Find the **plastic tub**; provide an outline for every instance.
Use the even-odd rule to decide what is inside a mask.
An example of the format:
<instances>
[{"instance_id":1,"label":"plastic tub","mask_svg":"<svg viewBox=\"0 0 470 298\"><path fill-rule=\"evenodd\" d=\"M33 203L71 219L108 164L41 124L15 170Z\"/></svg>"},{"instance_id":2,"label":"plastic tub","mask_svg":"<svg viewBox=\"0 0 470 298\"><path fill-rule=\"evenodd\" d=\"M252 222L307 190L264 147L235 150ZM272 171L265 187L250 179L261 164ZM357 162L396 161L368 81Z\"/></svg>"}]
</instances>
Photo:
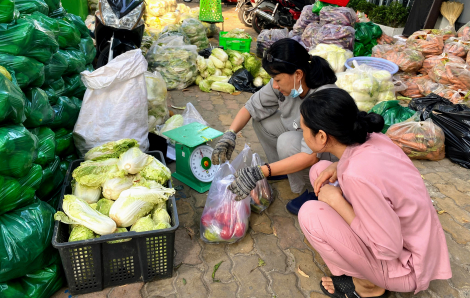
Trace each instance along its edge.
<instances>
[{"instance_id":1,"label":"plastic tub","mask_svg":"<svg viewBox=\"0 0 470 298\"><path fill-rule=\"evenodd\" d=\"M398 72L399 69L398 66L394 63L385 59L373 57L364 57L360 56L362 57L355 57L347 59L345 63L345 67L349 69L353 69L353 61L356 60L356 61L359 65L364 64L375 68L381 70L385 70L391 73L392 75Z\"/></svg>"},{"instance_id":2,"label":"plastic tub","mask_svg":"<svg viewBox=\"0 0 470 298\"><path fill-rule=\"evenodd\" d=\"M234 50L242 52L250 52L250 48L252 39L231 38L227 38L223 36L228 33L224 31L221 31L219 37L219 46L223 47L225 50L228 49Z\"/></svg>"}]
</instances>

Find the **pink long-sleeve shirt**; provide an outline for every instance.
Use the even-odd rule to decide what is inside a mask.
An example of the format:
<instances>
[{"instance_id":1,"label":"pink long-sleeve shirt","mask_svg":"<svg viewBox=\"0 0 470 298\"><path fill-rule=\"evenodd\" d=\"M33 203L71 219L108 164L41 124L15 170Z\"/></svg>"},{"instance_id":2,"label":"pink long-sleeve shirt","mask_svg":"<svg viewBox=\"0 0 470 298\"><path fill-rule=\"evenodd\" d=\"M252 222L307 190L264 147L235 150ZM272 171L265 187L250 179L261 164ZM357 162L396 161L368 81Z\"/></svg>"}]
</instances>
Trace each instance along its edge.
<instances>
[{"instance_id":1,"label":"pink long-sleeve shirt","mask_svg":"<svg viewBox=\"0 0 470 298\"><path fill-rule=\"evenodd\" d=\"M351 228L366 244L376 258L387 262L389 278L404 276L410 273L413 267L416 275L417 288L415 293L427 289L431 280L438 279L447 279L452 276L445 236L432 202L420 174L409 158L385 135L374 132L364 144L355 146L349 146L345 151L339 162L337 169L339 182L345 197L353 207L356 216L351 224Z\"/></svg>"}]
</instances>

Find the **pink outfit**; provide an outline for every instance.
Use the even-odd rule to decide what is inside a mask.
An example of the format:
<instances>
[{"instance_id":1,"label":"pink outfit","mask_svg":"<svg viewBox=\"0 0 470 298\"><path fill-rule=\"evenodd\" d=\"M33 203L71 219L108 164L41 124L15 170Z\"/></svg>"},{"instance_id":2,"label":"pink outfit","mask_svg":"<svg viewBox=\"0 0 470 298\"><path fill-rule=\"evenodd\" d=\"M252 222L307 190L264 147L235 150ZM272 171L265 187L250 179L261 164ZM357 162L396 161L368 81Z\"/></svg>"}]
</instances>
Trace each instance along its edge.
<instances>
[{"instance_id":1,"label":"pink outfit","mask_svg":"<svg viewBox=\"0 0 470 298\"><path fill-rule=\"evenodd\" d=\"M362 279L366 279L383 288L399 292L421 291L427 289L431 280L438 279L448 279L452 276L445 236L429 195L420 174L411 161L398 146L383 134L373 133L364 144L347 147L337 166L338 180L344 196L352 206L356 215L350 227L336 211L324 202L310 201L303 205L299 213L299 223L308 240L323 258L333 275L347 275ZM317 177L331 162L321 161L310 169L310 177L312 184Z\"/></svg>"}]
</instances>

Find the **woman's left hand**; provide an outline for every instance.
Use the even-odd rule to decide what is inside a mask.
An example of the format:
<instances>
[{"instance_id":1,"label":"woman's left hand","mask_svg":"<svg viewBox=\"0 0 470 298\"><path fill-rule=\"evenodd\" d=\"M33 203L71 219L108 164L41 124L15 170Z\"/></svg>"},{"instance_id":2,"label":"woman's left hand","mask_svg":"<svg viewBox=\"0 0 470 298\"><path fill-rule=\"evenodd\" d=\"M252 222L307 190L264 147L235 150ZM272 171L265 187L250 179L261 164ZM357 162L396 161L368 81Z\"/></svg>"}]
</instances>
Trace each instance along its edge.
<instances>
[{"instance_id":1,"label":"woman's left hand","mask_svg":"<svg viewBox=\"0 0 470 298\"><path fill-rule=\"evenodd\" d=\"M343 203L347 201L344 199L342 191L340 187L333 186L329 184L327 184L322 187L321 187L319 192L318 195L318 200L326 203L336 210L335 206L341 205Z\"/></svg>"}]
</instances>

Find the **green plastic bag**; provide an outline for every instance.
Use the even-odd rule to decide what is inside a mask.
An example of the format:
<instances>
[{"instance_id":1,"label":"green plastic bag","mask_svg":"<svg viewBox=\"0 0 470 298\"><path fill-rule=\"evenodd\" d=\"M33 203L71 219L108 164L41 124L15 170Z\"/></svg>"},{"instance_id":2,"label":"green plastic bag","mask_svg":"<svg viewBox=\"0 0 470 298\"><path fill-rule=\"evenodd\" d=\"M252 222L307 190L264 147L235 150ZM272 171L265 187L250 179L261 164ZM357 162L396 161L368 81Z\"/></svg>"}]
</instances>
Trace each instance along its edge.
<instances>
[{"instance_id":1,"label":"green plastic bag","mask_svg":"<svg viewBox=\"0 0 470 298\"><path fill-rule=\"evenodd\" d=\"M90 36L90 32L83 20L78 16L70 13L68 13L64 18L64 20L68 21L69 23L73 24L80 33L81 38L91 37Z\"/></svg>"},{"instance_id":2,"label":"green plastic bag","mask_svg":"<svg viewBox=\"0 0 470 298\"><path fill-rule=\"evenodd\" d=\"M83 54L84 54L86 63L88 64L92 63L96 55L96 49L94 45L93 39L89 36L85 38L82 38L80 42L79 47Z\"/></svg>"},{"instance_id":3,"label":"green plastic bag","mask_svg":"<svg viewBox=\"0 0 470 298\"><path fill-rule=\"evenodd\" d=\"M42 87L48 96L49 100L49 102L52 106L56 104L59 97L63 94L65 87L65 83L62 77L60 77L60 78L54 81L50 81L45 83Z\"/></svg>"},{"instance_id":4,"label":"green plastic bag","mask_svg":"<svg viewBox=\"0 0 470 298\"><path fill-rule=\"evenodd\" d=\"M0 282L2 282L23 276L38 269L43 267L50 262L54 254L58 254L56 250L45 249L50 247L53 230L54 221L53 216L55 212L53 208L46 203L36 199L33 204L27 206L5 214L0 216Z\"/></svg>"},{"instance_id":5,"label":"green plastic bag","mask_svg":"<svg viewBox=\"0 0 470 298\"><path fill-rule=\"evenodd\" d=\"M48 126L54 129L61 128L73 129L74 126L77 120L80 109L77 105L75 101L65 96L61 96L57 101L56 105L52 106L55 112L55 118L53 122Z\"/></svg>"},{"instance_id":6,"label":"green plastic bag","mask_svg":"<svg viewBox=\"0 0 470 298\"><path fill-rule=\"evenodd\" d=\"M37 136L38 140L37 157L34 163L42 166L43 167L52 162L55 158L55 148L56 150L55 134L50 128L46 127L36 128L30 131Z\"/></svg>"},{"instance_id":7,"label":"green plastic bag","mask_svg":"<svg viewBox=\"0 0 470 298\"><path fill-rule=\"evenodd\" d=\"M412 117L416 112L410 109L411 108L401 106L398 100L392 100L383 102L382 102L374 106L369 112L377 113L377 114L381 115L384 119L385 124L382 133L386 133L386 132L391 125L405 121Z\"/></svg>"},{"instance_id":8,"label":"green plastic bag","mask_svg":"<svg viewBox=\"0 0 470 298\"><path fill-rule=\"evenodd\" d=\"M22 191L28 187L34 189L32 190L36 190L38 189L40 185L42 180L43 170L41 166L37 164L33 164L28 174L27 175L17 179L21 186Z\"/></svg>"},{"instance_id":9,"label":"green plastic bag","mask_svg":"<svg viewBox=\"0 0 470 298\"><path fill-rule=\"evenodd\" d=\"M80 73L79 73L69 77L63 77L64 83L65 83L63 95L65 96L72 97L83 98L86 88L81 79L81 77Z\"/></svg>"},{"instance_id":10,"label":"green plastic bag","mask_svg":"<svg viewBox=\"0 0 470 298\"><path fill-rule=\"evenodd\" d=\"M27 99L26 104L26 119L23 125L28 128L32 128L51 123L54 119L55 113L50 103L49 104L48 96L46 92L39 88L33 88L25 92L25 94Z\"/></svg>"},{"instance_id":11,"label":"green plastic bag","mask_svg":"<svg viewBox=\"0 0 470 298\"><path fill-rule=\"evenodd\" d=\"M61 5L59 8L49 13L49 17L54 18L62 18L66 16L67 12Z\"/></svg>"},{"instance_id":12,"label":"green plastic bag","mask_svg":"<svg viewBox=\"0 0 470 298\"><path fill-rule=\"evenodd\" d=\"M354 27L356 31L355 34L355 41L360 43L365 44L369 43L373 38L372 27L368 24L372 24L369 22L366 23L362 22L357 22Z\"/></svg>"},{"instance_id":13,"label":"green plastic bag","mask_svg":"<svg viewBox=\"0 0 470 298\"><path fill-rule=\"evenodd\" d=\"M0 53L0 65L5 67L8 70L13 70L18 84L20 88L24 88L28 86L33 87L39 87L43 85L45 80L44 73L44 64L41 63L34 59L23 56L16 56L8 54L4 54Z\"/></svg>"},{"instance_id":14,"label":"green plastic bag","mask_svg":"<svg viewBox=\"0 0 470 298\"><path fill-rule=\"evenodd\" d=\"M57 52L59 46L52 29L44 23L39 22L29 16L24 16L16 22L19 24L22 22L27 22L33 25L35 29L33 31L30 42L29 47L25 52L24 56L34 58L39 61L43 63L48 63L55 52Z\"/></svg>"},{"instance_id":15,"label":"green plastic bag","mask_svg":"<svg viewBox=\"0 0 470 298\"><path fill-rule=\"evenodd\" d=\"M14 19L15 13L15 1L13 0L0 0L0 23L9 23Z\"/></svg>"},{"instance_id":16,"label":"green plastic bag","mask_svg":"<svg viewBox=\"0 0 470 298\"><path fill-rule=\"evenodd\" d=\"M54 34L54 36L56 40L59 35L60 31L59 23L57 19L52 18L39 12L35 12L28 16L29 19L34 20L41 26Z\"/></svg>"},{"instance_id":17,"label":"green plastic bag","mask_svg":"<svg viewBox=\"0 0 470 298\"><path fill-rule=\"evenodd\" d=\"M320 14L319 13L323 7L328 6L338 7L338 5L334 4L332 4L320 1L317 0L312 6L312 12L318 14Z\"/></svg>"},{"instance_id":18,"label":"green plastic bag","mask_svg":"<svg viewBox=\"0 0 470 298\"><path fill-rule=\"evenodd\" d=\"M59 188L51 195L49 199L46 198L45 200L50 206L56 210L57 210L59 203L59 202L61 198L62 190L63 189Z\"/></svg>"},{"instance_id":19,"label":"green plastic bag","mask_svg":"<svg viewBox=\"0 0 470 298\"><path fill-rule=\"evenodd\" d=\"M60 32L58 37L57 39L60 48L76 47L80 42L80 33L74 24L62 19L58 19Z\"/></svg>"},{"instance_id":20,"label":"green plastic bag","mask_svg":"<svg viewBox=\"0 0 470 298\"><path fill-rule=\"evenodd\" d=\"M354 50L353 53L355 57L364 56L366 51L366 50L365 46L361 43L359 42L355 42L354 46Z\"/></svg>"},{"instance_id":21,"label":"green plastic bag","mask_svg":"<svg viewBox=\"0 0 470 298\"><path fill-rule=\"evenodd\" d=\"M0 283L0 296L6 298L28 297L41 298L48 298L50 297L61 288L64 283L64 279L62 273L62 266L59 258L49 266L48 266L28 274L20 278L8 281L9 282Z\"/></svg>"},{"instance_id":22,"label":"green plastic bag","mask_svg":"<svg viewBox=\"0 0 470 298\"><path fill-rule=\"evenodd\" d=\"M34 24L20 19L17 22L9 24L2 24L0 27L0 52L11 54L17 56L26 54L31 45L31 41L35 28Z\"/></svg>"},{"instance_id":23,"label":"green plastic bag","mask_svg":"<svg viewBox=\"0 0 470 298\"><path fill-rule=\"evenodd\" d=\"M59 50L66 58L68 62L68 67L66 71L65 71L63 75L66 75L79 73L86 69L86 61L85 56L82 51L74 49L68 49L66 50Z\"/></svg>"},{"instance_id":24,"label":"green plastic bag","mask_svg":"<svg viewBox=\"0 0 470 298\"><path fill-rule=\"evenodd\" d=\"M64 72L67 70L68 66L67 56L65 56L63 52L58 51L53 55L51 60L49 64L45 65L44 69L45 77L45 81L47 82L52 80L53 81L60 79Z\"/></svg>"},{"instance_id":25,"label":"green plastic bag","mask_svg":"<svg viewBox=\"0 0 470 298\"><path fill-rule=\"evenodd\" d=\"M35 197L35 191L33 188L25 186L22 187L19 181L13 178L0 176L0 181L2 184L0 187L0 205L2 206L0 211L0 215L11 211L34 203Z\"/></svg>"},{"instance_id":26,"label":"green plastic bag","mask_svg":"<svg viewBox=\"0 0 470 298\"><path fill-rule=\"evenodd\" d=\"M72 130L68 130L64 128L61 128L56 131L55 132L55 137L56 145L55 154L60 156L64 156L69 151L71 147L75 147L73 145L73 132Z\"/></svg>"},{"instance_id":27,"label":"green plastic bag","mask_svg":"<svg viewBox=\"0 0 470 298\"><path fill-rule=\"evenodd\" d=\"M0 164L0 175L10 176L18 178L27 175L36 157L36 152L38 144L38 138L30 132L22 125L5 125L0 128L0 160L2 161Z\"/></svg>"},{"instance_id":28,"label":"green plastic bag","mask_svg":"<svg viewBox=\"0 0 470 298\"><path fill-rule=\"evenodd\" d=\"M10 122L19 124L26 120L25 110L26 100L24 93L22 92L20 88L2 74L0 74L0 123ZM0 152L1 150L1 144L0 146Z\"/></svg>"},{"instance_id":29,"label":"green plastic bag","mask_svg":"<svg viewBox=\"0 0 470 298\"><path fill-rule=\"evenodd\" d=\"M43 200L48 199L57 188L62 184L65 177L65 173L61 172L60 165L61 159L57 156L55 156L54 160L48 165L44 168L43 173L43 178L40 186L36 192L37 197Z\"/></svg>"},{"instance_id":30,"label":"green plastic bag","mask_svg":"<svg viewBox=\"0 0 470 298\"><path fill-rule=\"evenodd\" d=\"M49 13L50 13L60 8L61 8L61 1L59 0L44 0L48 6L49 8Z\"/></svg>"},{"instance_id":31,"label":"green plastic bag","mask_svg":"<svg viewBox=\"0 0 470 298\"><path fill-rule=\"evenodd\" d=\"M49 11L49 7L48 6L44 0L15 0L15 7L20 13L21 14L31 14L34 12L39 12L48 15Z\"/></svg>"},{"instance_id":32,"label":"green plastic bag","mask_svg":"<svg viewBox=\"0 0 470 298\"><path fill-rule=\"evenodd\" d=\"M85 70L92 72L95 70L92 64L88 64L87 66L86 64L86 69Z\"/></svg>"}]
</instances>

